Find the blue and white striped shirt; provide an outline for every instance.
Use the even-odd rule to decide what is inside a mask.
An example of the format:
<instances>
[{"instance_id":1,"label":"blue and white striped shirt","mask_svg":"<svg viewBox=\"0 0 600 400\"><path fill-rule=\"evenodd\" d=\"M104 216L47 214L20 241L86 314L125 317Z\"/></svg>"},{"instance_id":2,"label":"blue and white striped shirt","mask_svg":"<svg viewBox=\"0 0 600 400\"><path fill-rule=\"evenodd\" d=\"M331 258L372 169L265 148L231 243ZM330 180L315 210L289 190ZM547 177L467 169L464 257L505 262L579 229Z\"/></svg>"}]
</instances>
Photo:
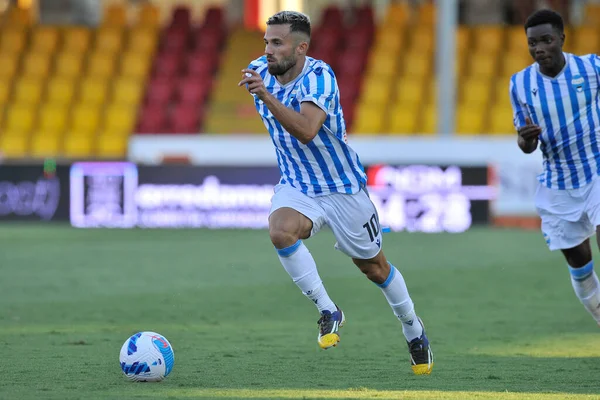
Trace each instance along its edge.
<instances>
[{"instance_id":1,"label":"blue and white striped shirt","mask_svg":"<svg viewBox=\"0 0 600 400\"><path fill-rule=\"evenodd\" d=\"M510 97L512 105L515 128L525 125L525 119L528 115L532 122L541 127L540 146L543 156L544 170L538 177L539 181L548 188L564 190L577 188L587 185L600 174L600 153L598 141L600 126L599 94L600 58L594 54L580 56L564 53L566 64L563 70L554 79L544 75L539 71L539 65L535 63L512 76L510 83Z\"/></svg>"},{"instance_id":2,"label":"blue and white striped shirt","mask_svg":"<svg viewBox=\"0 0 600 400\"><path fill-rule=\"evenodd\" d=\"M335 75L330 66L322 61L307 57L303 71L297 78L283 86L268 71L266 57L262 56L250 63L249 68L258 72L262 78L268 91L287 107L299 112L302 102L309 101L321 108L327 115L324 124L312 141L305 145L285 130L262 101L254 96L256 108L268 130L275 148L281 176L280 183L289 185L312 197L336 193L355 194L366 184L366 176L358 156L347 143L346 128L340 101L340 95Z\"/></svg>"}]
</instances>

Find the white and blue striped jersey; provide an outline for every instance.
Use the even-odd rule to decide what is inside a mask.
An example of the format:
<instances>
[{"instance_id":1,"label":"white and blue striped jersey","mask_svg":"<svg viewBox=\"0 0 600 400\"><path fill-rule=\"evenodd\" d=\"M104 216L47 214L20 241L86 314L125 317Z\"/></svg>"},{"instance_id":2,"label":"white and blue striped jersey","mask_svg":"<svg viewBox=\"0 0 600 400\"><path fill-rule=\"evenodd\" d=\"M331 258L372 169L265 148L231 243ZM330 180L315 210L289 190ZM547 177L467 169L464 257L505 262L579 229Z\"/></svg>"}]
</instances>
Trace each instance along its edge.
<instances>
[{"instance_id":1,"label":"white and blue striped jersey","mask_svg":"<svg viewBox=\"0 0 600 400\"><path fill-rule=\"evenodd\" d=\"M321 108L327 115L323 125L313 140L305 145L285 130L262 101L254 96L256 108L267 128L274 145L281 176L280 183L289 185L312 197L334 193L355 194L366 184L366 176L357 154L347 143L346 128L340 101L340 95L335 75L330 66L322 61L307 57L304 68L297 78L283 86L268 71L265 55L251 62L249 67L260 74L268 91L287 107L299 112L302 102L309 101Z\"/></svg>"},{"instance_id":2,"label":"white and blue striped jersey","mask_svg":"<svg viewBox=\"0 0 600 400\"><path fill-rule=\"evenodd\" d=\"M566 64L563 70L554 79L544 75L539 71L539 65L535 63L512 76L510 83L510 97L512 105L515 129L525 125L525 117L529 117L533 123L541 127L540 146L543 156L544 169L537 179L550 189L573 189L588 185L600 172L600 153L598 141L600 126L599 94L600 58L595 54L580 56L564 53Z\"/></svg>"}]
</instances>

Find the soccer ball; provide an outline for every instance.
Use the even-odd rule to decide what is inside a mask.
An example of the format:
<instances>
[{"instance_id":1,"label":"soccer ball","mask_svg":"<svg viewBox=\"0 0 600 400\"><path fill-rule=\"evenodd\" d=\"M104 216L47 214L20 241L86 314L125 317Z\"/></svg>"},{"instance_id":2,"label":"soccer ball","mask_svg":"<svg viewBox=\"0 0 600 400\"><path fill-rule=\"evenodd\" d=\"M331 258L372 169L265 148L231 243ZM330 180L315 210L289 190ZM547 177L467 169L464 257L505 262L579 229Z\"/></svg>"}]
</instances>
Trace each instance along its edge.
<instances>
[{"instance_id":1,"label":"soccer ball","mask_svg":"<svg viewBox=\"0 0 600 400\"><path fill-rule=\"evenodd\" d=\"M120 352L120 363L122 371L130 380L135 381L149 382L154 381L162 381L172 370L174 363L174 353L170 344L164 336L154 332L144 331L135 334L125 341Z\"/></svg>"}]
</instances>

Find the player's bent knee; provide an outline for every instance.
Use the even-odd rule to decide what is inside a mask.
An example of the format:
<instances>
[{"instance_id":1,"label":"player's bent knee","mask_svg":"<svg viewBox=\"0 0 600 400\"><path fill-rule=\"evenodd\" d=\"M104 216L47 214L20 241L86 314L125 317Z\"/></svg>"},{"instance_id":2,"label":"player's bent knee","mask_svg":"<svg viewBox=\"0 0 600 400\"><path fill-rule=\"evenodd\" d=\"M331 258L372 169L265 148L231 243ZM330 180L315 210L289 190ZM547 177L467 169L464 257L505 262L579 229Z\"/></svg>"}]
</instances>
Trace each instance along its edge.
<instances>
[{"instance_id":1,"label":"player's bent knee","mask_svg":"<svg viewBox=\"0 0 600 400\"><path fill-rule=\"evenodd\" d=\"M271 241L274 246L278 249L283 249L292 245L297 242L299 238L297 234L282 229L276 228L270 228L269 231Z\"/></svg>"},{"instance_id":2,"label":"player's bent knee","mask_svg":"<svg viewBox=\"0 0 600 400\"><path fill-rule=\"evenodd\" d=\"M353 261L361 271L366 275L368 279L375 283L380 284L386 281L386 280L389 275L391 267L383 255L380 253L379 255L371 259L365 260L357 259L353 259Z\"/></svg>"}]
</instances>

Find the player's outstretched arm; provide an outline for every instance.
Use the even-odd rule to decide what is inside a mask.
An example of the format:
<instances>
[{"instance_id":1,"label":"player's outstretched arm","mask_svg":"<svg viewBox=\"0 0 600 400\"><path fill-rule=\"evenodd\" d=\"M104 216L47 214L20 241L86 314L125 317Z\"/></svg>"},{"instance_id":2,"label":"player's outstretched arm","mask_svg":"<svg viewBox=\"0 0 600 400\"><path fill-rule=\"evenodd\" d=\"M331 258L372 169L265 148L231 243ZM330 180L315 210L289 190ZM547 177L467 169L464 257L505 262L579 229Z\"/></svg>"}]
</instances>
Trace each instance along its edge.
<instances>
[{"instance_id":1,"label":"player's outstretched arm","mask_svg":"<svg viewBox=\"0 0 600 400\"><path fill-rule=\"evenodd\" d=\"M518 131L518 144L520 148L524 153L529 154L536 150L538 145L539 137L541 133L541 129L539 126L532 123L529 117L525 118L526 125L519 128Z\"/></svg>"},{"instance_id":2,"label":"player's outstretched arm","mask_svg":"<svg viewBox=\"0 0 600 400\"><path fill-rule=\"evenodd\" d=\"M310 102L302 102L300 113L288 108L267 91L261 76L256 71L249 69L242 70L243 78L238 84L238 86L247 85L247 90L263 101L273 115L286 130L303 144L308 144L317 134L325 121L326 117L325 112L316 105Z\"/></svg>"}]
</instances>

